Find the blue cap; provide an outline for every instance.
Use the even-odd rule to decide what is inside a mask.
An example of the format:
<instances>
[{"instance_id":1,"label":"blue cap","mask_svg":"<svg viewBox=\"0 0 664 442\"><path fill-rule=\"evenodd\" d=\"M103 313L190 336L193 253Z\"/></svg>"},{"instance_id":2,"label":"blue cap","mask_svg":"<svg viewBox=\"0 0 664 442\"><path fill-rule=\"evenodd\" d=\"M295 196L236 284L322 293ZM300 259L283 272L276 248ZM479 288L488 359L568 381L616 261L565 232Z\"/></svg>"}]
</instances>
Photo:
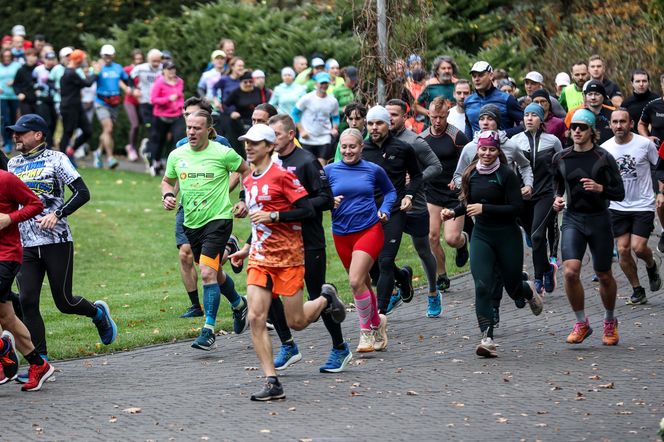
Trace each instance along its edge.
<instances>
[{"instance_id":1,"label":"blue cap","mask_svg":"<svg viewBox=\"0 0 664 442\"><path fill-rule=\"evenodd\" d=\"M571 123L579 123L586 124L592 128L595 129L596 119L595 114L591 111L587 109L579 109L572 115Z\"/></svg>"},{"instance_id":2,"label":"blue cap","mask_svg":"<svg viewBox=\"0 0 664 442\"><path fill-rule=\"evenodd\" d=\"M39 131L45 134L48 133L48 128L47 124L44 119L40 116L36 114L26 114L21 116L15 124L6 128L6 130L14 132L23 133L31 131Z\"/></svg>"},{"instance_id":3,"label":"blue cap","mask_svg":"<svg viewBox=\"0 0 664 442\"><path fill-rule=\"evenodd\" d=\"M320 72L314 76L314 80L318 83L330 83L331 79L330 75L326 72Z\"/></svg>"},{"instance_id":4,"label":"blue cap","mask_svg":"<svg viewBox=\"0 0 664 442\"><path fill-rule=\"evenodd\" d=\"M542 106L536 103L530 103L524 110L524 114L529 113L534 113L538 116L542 123L543 121L544 123L544 110Z\"/></svg>"}]
</instances>

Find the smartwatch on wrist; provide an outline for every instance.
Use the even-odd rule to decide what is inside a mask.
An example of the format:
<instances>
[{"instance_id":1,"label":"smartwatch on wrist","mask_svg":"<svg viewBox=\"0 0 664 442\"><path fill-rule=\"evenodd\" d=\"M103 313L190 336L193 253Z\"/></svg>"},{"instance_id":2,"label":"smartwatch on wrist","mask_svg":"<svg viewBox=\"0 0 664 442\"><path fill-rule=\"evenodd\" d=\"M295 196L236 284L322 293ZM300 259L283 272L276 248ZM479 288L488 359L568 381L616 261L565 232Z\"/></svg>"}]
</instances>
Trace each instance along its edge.
<instances>
[{"instance_id":1,"label":"smartwatch on wrist","mask_svg":"<svg viewBox=\"0 0 664 442\"><path fill-rule=\"evenodd\" d=\"M274 211L270 213L270 218L271 222L276 222L278 218L278 212L274 212Z\"/></svg>"},{"instance_id":2,"label":"smartwatch on wrist","mask_svg":"<svg viewBox=\"0 0 664 442\"><path fill-rule=\"evenodd\" d=\"M63 213L61 209L58 209L53 212L55 216L59 219L61 219L63 217Z\"/></svg>"}]
</instances>

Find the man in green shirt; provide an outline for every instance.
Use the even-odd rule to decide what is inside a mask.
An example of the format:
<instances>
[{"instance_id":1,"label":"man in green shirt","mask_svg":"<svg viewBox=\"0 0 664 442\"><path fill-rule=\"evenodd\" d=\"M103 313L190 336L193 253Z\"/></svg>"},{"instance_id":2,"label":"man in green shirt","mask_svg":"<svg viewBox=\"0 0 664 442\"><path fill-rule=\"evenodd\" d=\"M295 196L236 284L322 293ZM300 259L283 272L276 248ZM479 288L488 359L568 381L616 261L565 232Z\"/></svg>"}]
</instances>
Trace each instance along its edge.
<instances>
[{"instance_id":1,"label":"man in green shirt","mask_svg":"<svg viewBox=\"0 0 664 442\"><path fill-rule=\"evenodd\" d=\"M453 58L449 56L439 56L433 61L432 78L426 84L424 89L419 96L415 105L416 114L417 113L425 116L425 128L430 126L428 114L430 103L436 98L440 96L455 104L454 89L455 76L458 70Z\"/></svg>"},{"instance_id":2,"label":"man in green shirt","mask_svg":"<svg viewBox=\"0 0 664 442\"><path fill-rule=\"evenodd\" d=\"M191 346L203 350L211 350L215 342L214 328L222 292L233 308L235 334L241 333L246 329L247 301L235 291L233 280L220 267L220 262L232 230L234 213L246 212L239 202L234 208L228 194L239 182L237 175L229 177L234 171L245 177L250 171L249 167L234 150L209 139L214 136L212 116L204 110L198 110L189 115L186 120L188 143L172 152L168 158L165 174L161 184L163 206L167 210L174 210L177 206L175 195L175 184L179 185L184 213L184 231L190 242L195 261L199 263L203 285L203 301L206 319L200 335Z\"/></svg>"},{"instance_id":3,"label":"man in green shirt","mask_svg":"<svg viewBox=\"0 0 664 442\"><path fill-rule=\"evenodd\" d=\"M559 99L560 104L568 111L584 104L583 86L590 78L587 64L583 60L574 64L571 69L573 82L562 90Z\"/></svg>"}]
</instances>

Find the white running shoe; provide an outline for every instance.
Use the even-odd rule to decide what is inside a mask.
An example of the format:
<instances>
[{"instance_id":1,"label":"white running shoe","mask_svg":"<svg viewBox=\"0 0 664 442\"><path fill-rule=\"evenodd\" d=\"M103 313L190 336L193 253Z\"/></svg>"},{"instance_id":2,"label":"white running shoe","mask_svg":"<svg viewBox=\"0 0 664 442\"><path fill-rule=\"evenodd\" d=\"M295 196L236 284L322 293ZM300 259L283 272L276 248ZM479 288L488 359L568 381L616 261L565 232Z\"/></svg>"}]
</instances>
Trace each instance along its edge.
<instances>
[{"instance_id":1,"label":"white running shoe","mask_svg":"<svg viewBox=\"0 0 664 442\"><path fill-rule=\"evenodd\" d=\"M373 352L374 350L375 335L374 330L370 329L361 329L360 337L358 346L356 351L362 353L369 352Z\"/></svg>"},{"instance_id":2,"label":"white running shoe","mask_svg":"<svg viewBox=\"0 0 664 442\"><path fill-rule=\"evenodd\" d=\"M487 358L493 358L497 356L496 346L492 338L484 336L481 340L480 344L476 348L476 355Z\"/></svg>"},{"instance_id":3,"label":"white running shoe","mask_svg":"<svg viewBox=\"0 0 664 442\"><path fill-rule=\"evenodd\" d=\"M386 350L388 342L387 329L387 318L384 314L380 314L380 326L376 329L375 334L374 351L382 351Z\"/></svg>"}]
</instances>

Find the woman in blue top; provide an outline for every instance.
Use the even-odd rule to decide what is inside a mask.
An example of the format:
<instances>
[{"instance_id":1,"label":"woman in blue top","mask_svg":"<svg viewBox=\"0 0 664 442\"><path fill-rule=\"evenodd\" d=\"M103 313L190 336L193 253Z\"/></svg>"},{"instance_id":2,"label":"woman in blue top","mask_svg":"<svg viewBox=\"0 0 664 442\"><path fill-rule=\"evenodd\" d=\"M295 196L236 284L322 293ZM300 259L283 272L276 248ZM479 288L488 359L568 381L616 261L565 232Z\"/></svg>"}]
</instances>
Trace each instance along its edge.
<instances>
[{"instance_id":1,"label":"woman in blue top","mask_svg":"<svg viewBox=\"0 0 664 442\"><path fill-rule=\"evenodd\" d=\"M343 132L340 138L342 161L332 163L324 168L334 196L335 205L332 214L332 227L335 246L344 267L348 273L355 304L360 318L360 340L356 351L360 352L385 351L388 341L386 331L387 321L385 315L379 315L376 296L372 289L369 272L381 251L384 240L382 223L389 219L391 207L396 200L397 194L385 171L379 166L361 159L363 144L362 134L356 129L351 128ZM381 192L382 204L377 208L375 193L376 189Z\"/></svg>"},{"instance_id":2,"label":"woman in blue top","mask_svg":"<svg viewBox=\"0 0 664 442\"><path fill-rule=\"evenodd\" d=\"M306 87L294 83L295 77L295 73L293 69L289 67L286 67L281 70L282 83L276 86L269 101L270 104L276 107L279 113L290 115L299 99L306 93Z\"/></svg>"}]
</instances>

